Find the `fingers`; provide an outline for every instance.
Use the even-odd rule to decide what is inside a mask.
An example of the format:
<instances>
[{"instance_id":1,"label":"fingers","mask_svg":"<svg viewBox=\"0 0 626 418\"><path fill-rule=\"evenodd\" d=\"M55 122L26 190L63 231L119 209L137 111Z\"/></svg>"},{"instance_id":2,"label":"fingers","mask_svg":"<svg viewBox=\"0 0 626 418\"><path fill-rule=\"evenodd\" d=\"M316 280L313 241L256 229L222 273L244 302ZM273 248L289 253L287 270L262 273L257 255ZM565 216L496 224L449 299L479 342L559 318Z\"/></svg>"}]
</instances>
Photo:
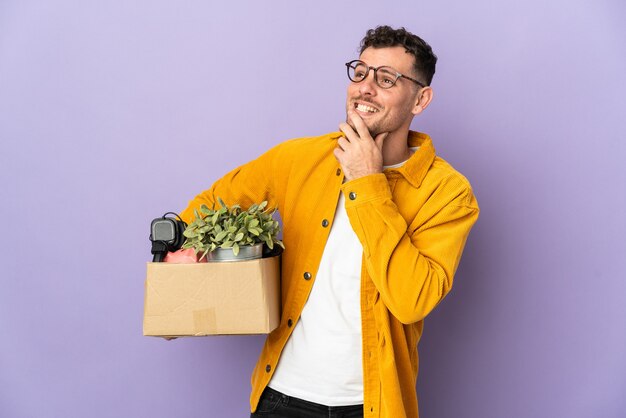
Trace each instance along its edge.
<instances>
[{"instance_id":1,"label":"fingers","mask_svg":"<svg viewBox=\"0 0 626 418\"><path fill-rule=\"evenodd\" d=\"M377 135L374 141L379 150L382 152L383 145L384 141L388 135L390 133L388 132L384 132Z\"/></svg>"},{"instance_id":2,"label":"fingers","mask_svg":"<svg viewBox=\"0 0 626 418\"><path fill-rule=\"evenodd\" d=\"M350 110L348 113L348 117L353 123L358 135L359 139L368 139L373 140L365 123L361 117L354 111Z\"/></svg>"},{"instance_id":3,"label":"fingers","mask_svg":"<svg viewBox=\"0 0 626 418\"><path fill-rule=\"evenodd\" d=\"M353 127L349 124L344 122L339 125L340 130L345 134L349 141L357 141L361 139L368 139L373 140L365 123L361 117L356 113L354 111L350 110L347 115L350 122L352 122Z\"/></svg>"},{"instance_id":4,"label":"fingers","mask_svg":"<svg viewBox=\"0 0 626 418\"><path fill-rule=\"evenodd\" d=\"M344 151L347 149L350 144L349 140L348 139L344 137L340 137L337 143L340 148Z\"/></svg>"},{"instance_id":5,"label":"fingers","mask_svg":"<svg viewBox=\"0 0 626 418\"><path fill-rule=\"evenodd\" d=\"M343 122L339 124L339 128L345 135L345 137L348 141L353 140L355 141L358 140L358 135L348 123Z\"/></svg>"},{"instance_id":6,"label":"fingers","mask_svg":"<svg viewBox=\"0 0 626 418\"><path fill-rule=\"evenodd\" d=\"M333 152L335 157L340 164L343 164L343 158L345 151L338 147L339 148L335 148Z\"/></svg>"}]
</instances>

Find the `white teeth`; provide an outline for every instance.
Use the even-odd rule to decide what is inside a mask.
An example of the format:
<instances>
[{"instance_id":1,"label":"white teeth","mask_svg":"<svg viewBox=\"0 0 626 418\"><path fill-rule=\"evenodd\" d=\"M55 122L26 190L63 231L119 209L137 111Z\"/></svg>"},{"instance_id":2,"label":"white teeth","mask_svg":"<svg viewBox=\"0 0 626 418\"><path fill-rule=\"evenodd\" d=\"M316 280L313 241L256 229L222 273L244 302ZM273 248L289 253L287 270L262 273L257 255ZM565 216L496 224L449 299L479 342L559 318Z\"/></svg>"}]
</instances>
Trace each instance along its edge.
<instances>
[{"instance_id":1,"label":"white teeth","mask_svg":"<svg viewBox=\"0 0 626 418\"><path fill-rule=\"evenodd\" d=\"M356 109L360 111L365 112L374 113L378 111L375 108L361 104L357 104Z\"/></svg>"}]
</instances>

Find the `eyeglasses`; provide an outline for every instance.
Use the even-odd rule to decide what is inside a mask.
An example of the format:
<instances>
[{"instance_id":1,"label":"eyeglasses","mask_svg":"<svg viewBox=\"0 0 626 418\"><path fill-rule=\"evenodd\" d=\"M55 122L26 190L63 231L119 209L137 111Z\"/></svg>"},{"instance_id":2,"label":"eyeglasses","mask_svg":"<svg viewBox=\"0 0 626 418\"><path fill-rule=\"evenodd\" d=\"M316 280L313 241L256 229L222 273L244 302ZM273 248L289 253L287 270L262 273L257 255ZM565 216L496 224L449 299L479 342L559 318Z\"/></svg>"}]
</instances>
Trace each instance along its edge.
<instances>
[{"instance_id":1,"label":"eyeglasses","mask_svg":"<svg viewBox=\"0 0 626 418\"><path fill-rule=\"evenodd\" d=\"M417 80L402 74L390 67L386 66L375 67L369 66L364 62L359 60L353 60L353 61L346 63L348 78L353 82L358 83L364 81L367 77L370 70L374 70L374 78L378 86L384 89L390 88L394 86L399 78L404 78L414 82L421 87L425 87L425 85Z\"/></svg>"}]
</instances>

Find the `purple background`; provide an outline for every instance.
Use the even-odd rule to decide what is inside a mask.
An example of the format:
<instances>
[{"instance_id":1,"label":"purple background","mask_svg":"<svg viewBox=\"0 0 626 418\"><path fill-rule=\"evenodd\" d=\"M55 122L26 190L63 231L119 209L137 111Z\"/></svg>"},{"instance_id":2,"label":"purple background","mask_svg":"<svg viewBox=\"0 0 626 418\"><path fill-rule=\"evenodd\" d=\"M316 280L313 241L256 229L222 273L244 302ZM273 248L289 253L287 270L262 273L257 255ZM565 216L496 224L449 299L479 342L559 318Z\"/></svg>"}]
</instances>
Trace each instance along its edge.
<instances>
[{"instance_id":1,"label":"purple background","mask_svg":"<svg viewBox=\"0 0 626 418\"><path fill-rule=\"evenodd\" d=\"M483 212L470 238L451 296L428 318L420 350L422 363L418 386L422 416L442 418L537 417L626 417L626 206L625 143L626 5L620 0L371 2L204 2L128 1L0 1L0 218L2 222L0 309L0 417L247 417L250 374L263 342L263 336L181 339L171 342L142 336L143 292L150 220L168 210L182 210L188 200L222 174L285 139L334 131L343 117L346 81L343 63L357 56L356 48L366 29L379 24L404 25L430 42L441 60L434 81L435 101L412 127L432 134L438 151L471 180Z\"/></svg>"}]
</instances>

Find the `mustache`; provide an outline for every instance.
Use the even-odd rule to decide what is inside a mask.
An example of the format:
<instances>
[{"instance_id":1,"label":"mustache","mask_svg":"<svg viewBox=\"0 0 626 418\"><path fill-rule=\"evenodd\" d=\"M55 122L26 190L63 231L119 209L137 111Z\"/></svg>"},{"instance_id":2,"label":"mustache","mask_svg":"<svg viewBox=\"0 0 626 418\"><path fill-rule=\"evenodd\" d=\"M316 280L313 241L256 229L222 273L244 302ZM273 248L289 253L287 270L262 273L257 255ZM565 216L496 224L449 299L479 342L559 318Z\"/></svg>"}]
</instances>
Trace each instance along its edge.
<instances>
[{"instance_id":1,"label":"mustache","mask_svg":"<svg viewBox=\"0 0 626 418\"><path fill-rule=\"evenodd\" d=\"M351 100L353 104L358 101L360 102L372 104L373 105L379 109L381 109L384 107L371 99L360 96L357 96Z\"/></svg>"}]
</instances>

